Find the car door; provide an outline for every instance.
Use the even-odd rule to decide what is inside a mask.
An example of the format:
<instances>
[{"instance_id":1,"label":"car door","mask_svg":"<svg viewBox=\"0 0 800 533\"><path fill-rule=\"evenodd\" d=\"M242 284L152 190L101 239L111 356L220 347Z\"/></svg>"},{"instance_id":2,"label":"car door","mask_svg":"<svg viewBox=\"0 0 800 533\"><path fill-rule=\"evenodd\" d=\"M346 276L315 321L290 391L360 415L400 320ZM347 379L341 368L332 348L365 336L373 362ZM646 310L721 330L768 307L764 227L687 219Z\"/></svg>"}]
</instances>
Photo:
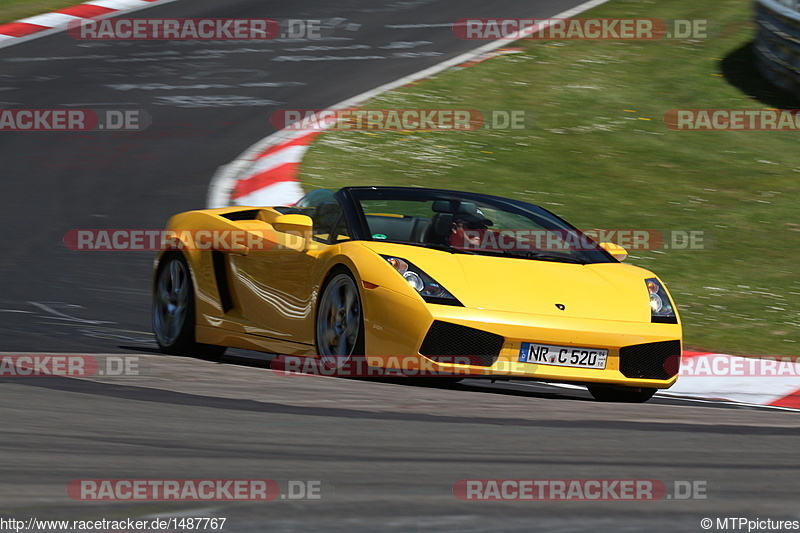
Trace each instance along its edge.
<instances>
[{"instance_id":1,"label":"car door","mask_svg":"<svg viewBox=\"0 0 800 533\"><path fill-rule=\"evenodd\" d=\"M335 201L321 201L318 205L304 208L313 220L312 239L309 243L297 236L276 234L278 245L268 249L251 251L245 255L232 256L231 264L234 294L241 314L254 328L250 333L306 344L314 344L314 309L321 273L316 266L317 258L334 242L349 238L349 232L343 221L341 205Z\"/></svg>"},{"instance_id":2,"label":"car door","mask_svg":"<svg viewBox=\"0 0 800 533\"><path fill-rule=\"evenodd\" d=\"M231 269L232 289L238 310L249 325L246 329L248 333L280 339L286 341L308 344L313 343L313 291L311 275L314 270L313 265L318 254L309 250L299 238L289 238L285 246L280 244L265 249L251 250L245 255L231 255ZM277 241L284 241L283 236L276 233Z\"/></svg>"}]
</instances>

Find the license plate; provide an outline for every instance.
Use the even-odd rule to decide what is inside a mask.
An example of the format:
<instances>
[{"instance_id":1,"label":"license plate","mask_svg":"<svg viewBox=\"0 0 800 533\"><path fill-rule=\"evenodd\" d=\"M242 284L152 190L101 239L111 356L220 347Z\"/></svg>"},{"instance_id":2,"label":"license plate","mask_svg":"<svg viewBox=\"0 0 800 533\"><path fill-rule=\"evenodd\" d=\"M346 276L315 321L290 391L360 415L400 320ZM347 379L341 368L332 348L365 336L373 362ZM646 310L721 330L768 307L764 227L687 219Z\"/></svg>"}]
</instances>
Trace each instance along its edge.
<instances>
[{"instance_id":1,"label":"license plate","mask_svg":"<svg viewBox=\"0 0 800 533\"><path fill-rule=\"evenodd\" d=\"M604 369L608 354L608 350L602 349L569 346L563 346L523 342L520 351L518 360L521 362L557 366L583 368Z\"/></svg>"}]
</instances>

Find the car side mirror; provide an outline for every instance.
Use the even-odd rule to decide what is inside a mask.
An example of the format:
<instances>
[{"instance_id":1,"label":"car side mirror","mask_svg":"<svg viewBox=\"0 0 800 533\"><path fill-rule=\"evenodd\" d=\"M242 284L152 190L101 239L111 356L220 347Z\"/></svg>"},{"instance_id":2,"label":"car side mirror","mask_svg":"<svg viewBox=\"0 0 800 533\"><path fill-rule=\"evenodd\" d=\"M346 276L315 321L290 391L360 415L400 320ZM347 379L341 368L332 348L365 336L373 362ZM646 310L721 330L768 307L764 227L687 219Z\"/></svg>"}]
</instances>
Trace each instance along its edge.
<instances>
[{"instance_id":1,"label":"car side mirror","mask_svg":"<svg viewBox=\"0 0 800 533\"><path fill-rule=\"evenodd\" d=\"M275 231L291 235L295 235L304 239L303 250L306 250L311 238L313 223L312 219L308 215L294 214L284 214L273 218L272 225Z\"/></svg>"},{"instance_id":2,"label":"car side mirror","mask_svg":"<svg viewBox=\"0 0 800 533\"><path fill-rule=\"evenodd\" d=\"M285 214L274 217L272 224L273 228L277 231L285 233L298 233L302 234L311 232L313 225L312 219L308 215L294 214Z\"/></svg>"},{"instance_id":3,"label":"car side mirror","mask_svg":"<svg viewBox=\"0 0 800 533\"><path fill-rule=\"evenodd\" d=\"M609 253L616 259L619 261L623 261L627 258L628 254L627 250L623 247L615 243L611 242L602 242L598 244L601 248Z\"/></svg>"}]
</instances>

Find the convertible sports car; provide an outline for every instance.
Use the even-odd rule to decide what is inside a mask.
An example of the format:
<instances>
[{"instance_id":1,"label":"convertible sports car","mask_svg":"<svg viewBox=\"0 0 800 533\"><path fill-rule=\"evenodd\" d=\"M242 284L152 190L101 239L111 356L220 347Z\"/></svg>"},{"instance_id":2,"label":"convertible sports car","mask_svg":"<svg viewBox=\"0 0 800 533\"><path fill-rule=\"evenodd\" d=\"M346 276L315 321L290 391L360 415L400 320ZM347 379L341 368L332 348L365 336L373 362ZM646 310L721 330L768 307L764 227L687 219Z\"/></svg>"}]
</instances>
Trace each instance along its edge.
<instances>
[{"instance_id":1,"label":"convertible sports car","mask_svg":"<svg viewBox=\"0 0 800 533\"><path fill-rule=\"evenodd\" d=\"M324 189L313 191L292 207L233 207L186 212L169 219L166 244L155 263L152 317L156 338L164 353L217 355L229 346L275 353L340 369L356 361L367 361L369 368L398 369L407 375L459 378L528 379L586 385L593 396L600 401L642 402L676 382L680 361L682 333L679 317L664 283L647 270L621 263L626 250L612 243L598 243L547 210L529 203L476 193L401 187L347 187L335 192Z\"/></svg>"}]
</instances>

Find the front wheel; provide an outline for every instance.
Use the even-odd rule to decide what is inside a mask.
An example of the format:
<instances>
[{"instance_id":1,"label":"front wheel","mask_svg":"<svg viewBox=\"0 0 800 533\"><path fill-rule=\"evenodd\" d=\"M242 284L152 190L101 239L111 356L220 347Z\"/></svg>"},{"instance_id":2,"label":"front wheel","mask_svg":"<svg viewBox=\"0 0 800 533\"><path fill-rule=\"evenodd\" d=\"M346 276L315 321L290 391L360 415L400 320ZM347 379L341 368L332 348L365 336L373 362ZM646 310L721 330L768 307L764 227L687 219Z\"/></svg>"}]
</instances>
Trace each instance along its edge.
<instances>
[{"instance_id":1,"label":"front wheel","mask_svg":"<svg viewBox=\"0 0 800 533\"><path fill-rule=\"evenodd\" d=\"M361 299L355 280L348 270L340 269L330 276L325 285L318 306L316 321L316 345L321 361L326 367L340 369L349 362L364 354L364 338Z\"/></svg>"},{"instance_id":2,"label":"front wheel","mask_svg":"<svg viewBox=\"0 0 800 533\"><path fill-rule=\"evenodd\" d=\"M649 400L655 393L658 389L650 388L614 387L598 385L587 385L588 390L596 400L604 402L631 403L643 403Z\"/></svg>"},{"instance_id":3,"label":"front wheel","mask_svg":"<svg viewBox=\"0 0 800 533\"><path fill-rule=\"evenodd\" d=\"M152 324L157 343L162 352L174 355L185 355L212 359L220 357L227 347L195 343L195 320L194 289L188 265L185 258L180 254L170 254L163 256L157 271L152 302Z\"/></svg>"}]
</instances>

